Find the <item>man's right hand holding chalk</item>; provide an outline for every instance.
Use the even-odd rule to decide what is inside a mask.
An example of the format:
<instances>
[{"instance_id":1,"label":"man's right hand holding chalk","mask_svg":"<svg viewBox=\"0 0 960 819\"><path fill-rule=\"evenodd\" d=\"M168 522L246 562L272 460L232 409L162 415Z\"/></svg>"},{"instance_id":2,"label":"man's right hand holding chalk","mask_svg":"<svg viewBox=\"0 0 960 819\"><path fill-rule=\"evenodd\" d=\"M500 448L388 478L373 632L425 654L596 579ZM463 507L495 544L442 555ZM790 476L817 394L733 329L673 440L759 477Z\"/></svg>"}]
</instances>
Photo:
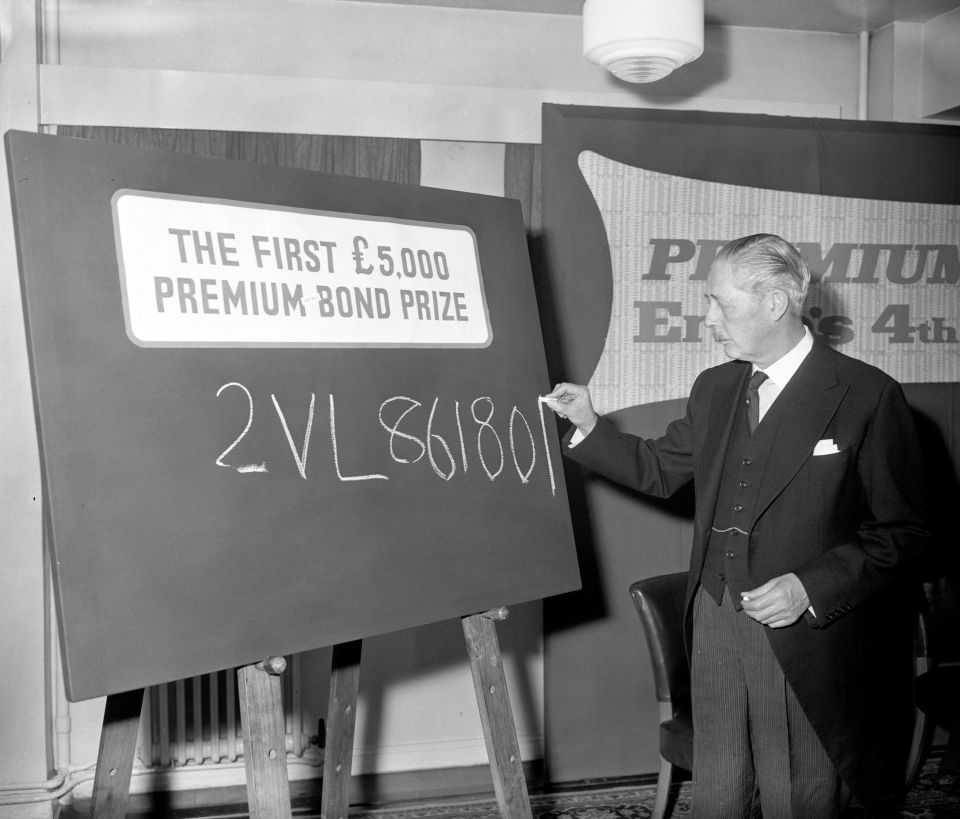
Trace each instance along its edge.
<instances>
[{"instance_id":1,"label":"man's right hand holding chalk","mask_svg":"<svg viewBox=\"0 0 960 819\"><path fill-rule=\"evenodd\" d=\"M558 383L552 392L542 398L543 402L560 417L568 419L580 432L582 436L586 436L593 430L598 417L593 407L588 388L584 386L567 383Z\"/></svg>"}]
</instances>

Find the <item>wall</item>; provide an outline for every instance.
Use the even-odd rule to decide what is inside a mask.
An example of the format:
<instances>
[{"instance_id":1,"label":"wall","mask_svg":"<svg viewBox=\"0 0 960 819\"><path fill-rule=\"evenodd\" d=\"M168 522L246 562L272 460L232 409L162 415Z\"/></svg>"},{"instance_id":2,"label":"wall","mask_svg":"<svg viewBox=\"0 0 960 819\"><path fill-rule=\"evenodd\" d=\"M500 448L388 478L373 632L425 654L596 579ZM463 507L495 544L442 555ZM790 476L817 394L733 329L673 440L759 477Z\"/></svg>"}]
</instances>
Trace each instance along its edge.
<instances>
[{"instance_id":1,"label":"wall","mask_svg":"<svg viewBox=\"0 0 960 819\"><path fill-rule=\"evenodd\" d=\"M922 112L925 117L946 117L957 123L960 118L960 91L957 87L956 79L960 69L960 51L956 48L960 37L960 9L955 9L924 25L924 59L922 103Z\"/></svg>"},{"instance_id":2,"label":"wall","mask_svg":"<svg viewBox=\"0 0 960 819\"><path fill-rule=\"evenodd\" d=\"M7 673L0 675L0 791L0 816L4 819L30 819L51 814L48 803L42 801L51 765L48 738L46 683L49 663L45 638L46 594L45 571L41 546L40 489L37 448L26 361L23 321L13 245L12 220L8 196L0 196L0 251L2 258L0 281L0 387L3 393L3 421L0 425L0 533L0 650L13 661ZM14 26L24 36L3 42L0 80L0 118L4 128L36 129L38 114L34 65L37 59L31 8L0 6L0 38ZM0 186L7 191L6 166L4 162Z\"/></svg>"},{"instance_id":3,"label":"wall","mask_svg":"<svg viewBox=\"0 0 960 819\"><path fill-rule=\"evenodd\" d=\"M960 52L956 47L960 34L960 8L924 23L898 22L885 26L871 36L869 50L870 79L868 93L868 118L901 122L955 124L960 118Z\"/></svg>"},{"instance_id":4,"label":"wall","mask_svg":"<svg viewBox=\"0 0 960 819\"><path fill-rule=\"evenodd\" d=\"M309 2L173 0L164 3L75 0L45 3L44 65L36 68L34 3L30 0L0 0L0 125L33 131L41 124L92 124L398 136L424 139L423 180L428 185L501 193L503 142L539 142L541 102L636 107L677 107L803 116L854 117L857 103L857 40L854 36L707 26L705 56L655 86L626 86L580 58L578 17L328 0ZM17 663L18 673L0 675L0 818L50 815L49 795L63 791L61 780L48 778L56 767L89 768L95 758L103 702L76 703L58 725L52 725L53 703L62 696L53 686L43 620L46 612L41 543L40 486L9 206L0 196L0 380L4 394L4 423L0 425L0 525L4 534L0 558L0 652ZM382 771L478 764L484 760L475 703L459 633L448 623L367 641L357 739L358 770ZM542 753L543 671L539 607L519 608L501 629L523 755L533 759ZM324 656L311 658L318 686L306 694L319 714L325 710Z\"/></svg>"},{"instance_id":5,"label":"wall","mask_svg":"<svg viewBox=\"0 0 960 819\"><path fill-rule=\"evenodd\" d=\"M800 115L855 116L857 83L856 37L773 30L708 27L703 57L654 87L628 86L580 58L580 19L574 15L506 12L328 0L309 3L248 2L240 5L204 0L194 3L118 4L103 0L83 2L61 2L59 65L43 68L43 104L46 121L109 124L144 122L159 126L407 136L415 138L491 142L538 142L541 102L619 106L682 106Z\"/></svg>"}]
</instances>

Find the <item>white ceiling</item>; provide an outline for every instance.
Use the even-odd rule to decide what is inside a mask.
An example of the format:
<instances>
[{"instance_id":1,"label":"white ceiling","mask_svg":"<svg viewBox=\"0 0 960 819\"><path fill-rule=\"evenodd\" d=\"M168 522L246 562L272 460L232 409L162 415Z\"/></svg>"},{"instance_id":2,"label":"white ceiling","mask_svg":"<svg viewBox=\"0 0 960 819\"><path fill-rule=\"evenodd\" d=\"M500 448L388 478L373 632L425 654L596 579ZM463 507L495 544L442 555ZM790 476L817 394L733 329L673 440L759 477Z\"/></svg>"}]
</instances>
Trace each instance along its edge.
<instances>
[{"instance_id":1,"label":"white ceiling","mask_svg":"<svg viewBox=\"0 0 960 819\"><path fill-rule=\"evenodd\" d=\"M957 0L704 0L706 22L713 25L746 26L844 33L873 32L893 22L924 22L959 7ZM580 14L584 0L386 0L398 3L565 14Z\"/></svg>"}]
</instances>

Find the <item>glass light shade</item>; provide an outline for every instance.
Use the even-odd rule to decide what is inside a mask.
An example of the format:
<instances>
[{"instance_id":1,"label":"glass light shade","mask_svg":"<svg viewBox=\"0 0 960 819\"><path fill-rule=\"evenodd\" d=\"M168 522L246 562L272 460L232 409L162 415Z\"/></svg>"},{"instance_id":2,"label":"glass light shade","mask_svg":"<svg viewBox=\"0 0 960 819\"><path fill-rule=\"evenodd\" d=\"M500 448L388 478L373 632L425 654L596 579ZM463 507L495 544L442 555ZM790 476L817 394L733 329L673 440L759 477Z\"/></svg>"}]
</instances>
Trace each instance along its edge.
<instances>
[{"instance_id":1,"label":"glass light shade","mask_svg":"<svg viewBox=\"0 0 960 819\"><path fill-rule=\"evenodd\" d=\"M638 83L659 80L702 54L704 29L703 0L585 0L582 13L583 53L585 58L604 67L621 80Z\"/></svg>"}]
</instances>

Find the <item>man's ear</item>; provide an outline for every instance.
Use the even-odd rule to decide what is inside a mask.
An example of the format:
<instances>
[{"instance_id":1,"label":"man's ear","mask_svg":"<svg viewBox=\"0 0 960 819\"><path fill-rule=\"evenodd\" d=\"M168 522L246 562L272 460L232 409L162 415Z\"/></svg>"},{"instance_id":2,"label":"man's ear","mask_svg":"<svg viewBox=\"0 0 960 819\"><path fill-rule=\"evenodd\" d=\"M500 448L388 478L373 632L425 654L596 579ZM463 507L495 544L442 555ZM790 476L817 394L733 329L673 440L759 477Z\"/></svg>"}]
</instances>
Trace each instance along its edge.
<instances>
[{"instance_id":1,"label":"man's ear","mask_svg":"<svg viewBox=\"0 0 960 819\"><path fill-rule=\"evenodd\" d=\"M771 317L775 322L780 320L789 312L789 298L784 290L774 288L767 291L767 296L769 308L771 312Z\"/></svg>"}]
</instances>

